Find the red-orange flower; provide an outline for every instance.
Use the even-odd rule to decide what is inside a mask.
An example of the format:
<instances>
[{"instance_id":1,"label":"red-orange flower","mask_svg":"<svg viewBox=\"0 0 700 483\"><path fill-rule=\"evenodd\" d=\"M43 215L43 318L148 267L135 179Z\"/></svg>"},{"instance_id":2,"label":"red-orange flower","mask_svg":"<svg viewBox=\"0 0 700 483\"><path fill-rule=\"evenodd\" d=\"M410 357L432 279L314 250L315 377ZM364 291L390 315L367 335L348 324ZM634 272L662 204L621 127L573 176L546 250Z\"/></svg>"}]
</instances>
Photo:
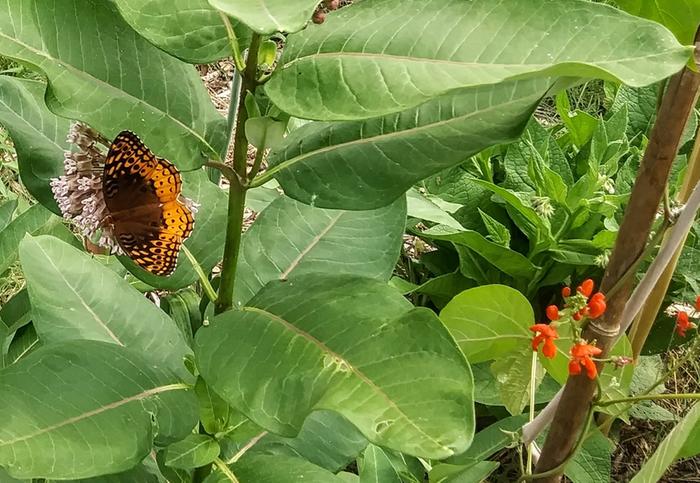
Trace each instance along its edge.
<instances>
[{"instance_id":1,"label":"red-orange flower","mask_svg":"<svg viewBox=\"0 0 700 483\"><path fill-rule=\"evenodd\" d=\"M695 310L699 312L700 312L700 296L699 294L696 298L695 305Z\"/></svg>"},{"instance_id":2,"label":"red-orange flower","mask_svg":"<svg viewBox=\"0 0 700 483\"><path fill-rule=\"evenodd\" d=\"M694 326L690 321L687 312L683 311L678 311L676 318L676 331L680 337L686 337L686 331Z\"/></svg>"},{"instance_id":3,"label":"red-orange flower","mask_svg":"<svg viewBox=\"0 0 700 483\"><path fill-rule=\"evenodd\" d=\"M535 333L532 342L533 351L538 351L540 343L544 342L542 350L542 354L547 358L553 359L556 354L556 346L554 342L559 336L554 327L546 324L535 324L528 329Z\"/></svg>"},{"instance_id":4,"label":"red-orange flower","mask_svg":"<svg viewBox=\"0 0 700 483\"><path fill-rule=\"evenodd\" d=\"M605 311L607 307L606 304L606 300L604 294L600 292L596 292L590 299L587 305L588 309L588 316L593 319L600 317Z\"/></svg>"},{"instance_id":5,"label":"red-orange flower","mask_svg":"<svg viewBox=\"0 0 700 483\"><path fill-rule=\"evenodd\" d=\"M570 349L571 358L569 364L569 375L577 375L581 373L581 367L585 368L588 379L594 379L597 375L597 370L595 362L590 358L602 354L601 349L589 344L578 342Z\"/></svg>"},{"instance_id":6,"label":"red-orange flower","mask_svg":"<svg viewBox=\"0 0 700 483\"><path fill-rule=\"evenodd\" d=\"M577 292L578 292L582 294L586 297L590 297L593 291L594 287L594 283L592 279L585 279L577 288Z\"/></svg>"},{"instance_id":7,"label":"red-orange flower","mask_svg":"<svg viewBox=\"0 0 700 483\"><path fill-rule=\"evenodd\" d=\"M570 287L566 286L562 288L562 297L567 298L565 297L569 297L571 295L571 291Z\"/></svg>"},{"instance_id":8,"label":"red-orange flower","mask_svg":"<svg viewBox=\"0 0 700 483\"><path fill-rule=\"evenodd\" d=\"M559 319L559 311L557 306L555 305L551 305L547 307L546 308L546 314L547 318L551 321L555 321Z\"/></svg>"}]
</instances>

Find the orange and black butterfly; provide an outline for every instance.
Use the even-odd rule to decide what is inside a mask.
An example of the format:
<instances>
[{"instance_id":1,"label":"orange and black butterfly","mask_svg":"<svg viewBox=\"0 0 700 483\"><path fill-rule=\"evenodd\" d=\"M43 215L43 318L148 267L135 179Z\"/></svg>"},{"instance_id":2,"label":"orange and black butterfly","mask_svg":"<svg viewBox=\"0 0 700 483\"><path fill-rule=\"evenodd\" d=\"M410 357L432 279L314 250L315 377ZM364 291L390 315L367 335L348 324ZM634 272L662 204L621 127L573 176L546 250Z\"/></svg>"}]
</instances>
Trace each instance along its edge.
<instances>
[{"instance_id":1,"label":"orange and black butterfly","mask_svg":"<svg viewBox=\"0 0 700 483\"><path fill-rule=\"evenodd\" d=\"M136 264L155 275L168 276L175 270L178 255L183 242L192 233L194 221L192 212L180 199L182 183L179 171L172 163L153 154L133 132L123 131L116 136L110 147L105 164L102 183L105 202L109 214L107 222L112 226L114 236L120 247Z\"/></svg>"}]
</instances>

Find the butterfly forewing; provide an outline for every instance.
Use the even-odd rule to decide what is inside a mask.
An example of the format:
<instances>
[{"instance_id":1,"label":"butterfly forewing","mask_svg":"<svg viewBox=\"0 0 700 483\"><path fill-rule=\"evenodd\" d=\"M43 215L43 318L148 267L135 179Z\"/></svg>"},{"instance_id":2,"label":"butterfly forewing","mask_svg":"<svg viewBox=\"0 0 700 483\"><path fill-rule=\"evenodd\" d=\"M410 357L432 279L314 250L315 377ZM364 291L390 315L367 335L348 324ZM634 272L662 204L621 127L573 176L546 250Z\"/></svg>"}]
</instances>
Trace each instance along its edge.
<instances>
[{"instance_id":1,"label":"butterfly forewing","mask_svg":"<svg viewBox=\"0 0 700 483\"><path fill-rule=\"evenodd\" d=\"M166 160L155 156L140 140L136 135L128 131L123 131L115 139L110 148L104 168L103 187L105 202L113 226L114 234L120 246L139 266L156 275L170 275L176 267L178 254L182 243L192 232L194 220L191 210L178 199L182 186L181 177L176 167Z\"/></svg>"}]
</instances>

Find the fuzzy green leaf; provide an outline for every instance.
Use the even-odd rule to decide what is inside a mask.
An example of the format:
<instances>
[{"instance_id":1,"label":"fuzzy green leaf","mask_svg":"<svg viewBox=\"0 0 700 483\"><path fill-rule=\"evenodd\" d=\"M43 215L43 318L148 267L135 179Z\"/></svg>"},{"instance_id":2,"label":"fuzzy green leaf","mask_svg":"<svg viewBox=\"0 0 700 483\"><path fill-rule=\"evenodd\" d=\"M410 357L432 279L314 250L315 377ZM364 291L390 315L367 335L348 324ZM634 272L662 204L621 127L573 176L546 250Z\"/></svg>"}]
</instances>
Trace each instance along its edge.
<instances>
[{"instance_id":1,"label":"fuzzy green leaf","mask_svg":"<svg viewBox=\"0 0 700 483\"><path fill-rule=\"evenodd\" d=\"M195 347L198 366L203 377L221 396L259 425L276 433L291 436L297 433L307 415L315 409L336 410L350 421L372 442L416 456L440 458L461 452L468 446L473 430L471 375L468 365L449 334L431 310L413 307L395 289L379 281L354 277L313 274L285 282L271 282L242 309L221 314L196 334Z\"/></svg>"},{"instance_id":2,"label":"fuzzy green leaf","mask_svg":"<svg viewBox=\"0 0 700 483\"><path fill-rule=\"evenodd\" d=\"M491 360L507 355L524 347L528 347L533 334L528 329L534 322L533 310L526 298L517 290L501 285L487 285L466 290L455 297L440 313L441 319L453 336L468 359L472 363Z\"/></svg>"},{"instance_id":3,"label":"fuzzy green leaf","mask_svg":"<svg viewBox=\"0 0 700 483\"><path fill-rule=\"evenodd\" d=\"M217 113L194 67L181 62L159 50L141 37L124 22L111 2L91 0L17 0L0 4L0 54L35 66L47 76L49 85L46 98L49 109L60 116L84 121L110 139L125 128L136 132L151 149L184 170L200 167L208 157L220 158L225 142L225 119Z\"/></svg>"},{"instance_id":4,"label":"fuzzy green leaf","mask_svg":"<svg viewBox=\"0 0 700 483\"><path fill-rule=\"evenodd\" d=\"M244 23L254 31L263 34L270 34L276 32L295 32L302 29L310 19L320 0L296 0L292 2L288 0L208 0L211 5Z\"/></svg>"},{"instance_id":5,"label":"fuzzy green leaf","mask_svg":"<svg viewBox=\"0 0 700 483\"><path fill-rule=\"evenodd\" d=\"M406 217L406 204L403 198L385 207L369 211L351 211L327 210L305 205L286 197L275 200L263 211L243 237L235 289L235 299L240 303L245 303L269 281L292 279L298 276L315 272L360 275L385 281L389 279L398 258Z\"/></svg>"},{"instance_id":6,"label":"fuzzy green leaf","mask_svg":"<svg viewBox=\"0 0 700 483\"><path fill-rule=\"evenodd\" d=\"M20 258L27 281L28 292L32 306L33 322L43 342L55 342L79 339L98 340L130 348L146 359L180 373L185 371L183 360L190 350L174 322L162 311L126 282L123 278L93 259L90 255L49 236L25 237L20 247Z\"/></svg>"},{"instance_id":7,"label":"fuzzy green leaf","mask_svg":"<svg viewBox=\"0 0 700 483\"><path fill-rule=\"evenodd\" d=\"M24 359L0 372L0 411L5 417L0 433L0 464L15 478L38 478L75 479L125 471L141 462L151 450L154 439L161 444L182 438L190 431L196 420L196 404L191 391L170 372L148 362L135 352L115 344L82 340L50 345L37 350Z\"/></svg>"},{"instance_id":8,"label":"fuzzy green leaf","mask_svg":"<svg viewBox=\"0 0 700 483\"><path fill-rule=\"evenodd\" d=\"M204 64L211 63L231 55L231 48L224 23L218 11L205 0L117 0L115 3L124 19L141 35L153 44L166 52L187 62ZM231 22L242 50L249 41L250 31L241 23Z\"/></svg>"},{"instance_id":9,"label":"fuzzy green leaf","mask_svg":"<svg viewBox=\"0 0 700 483\"><path fill-rule=\"evenodd\" d=\"M500 0L492 2L401 0L378 0L370 2L359 2L329 16L323 25L308 29L290 37L280 62L281 67L266 86L266 92L277 106L294 116L323 120L336 120L366 118L403 110L455 89L502 82L516 77L598 77L637 86L653 83L678 71L689 59L690 49L681 46L671 32L656 23L632 16L606 5L578 0Z\"/></svg>"}]
</instances>

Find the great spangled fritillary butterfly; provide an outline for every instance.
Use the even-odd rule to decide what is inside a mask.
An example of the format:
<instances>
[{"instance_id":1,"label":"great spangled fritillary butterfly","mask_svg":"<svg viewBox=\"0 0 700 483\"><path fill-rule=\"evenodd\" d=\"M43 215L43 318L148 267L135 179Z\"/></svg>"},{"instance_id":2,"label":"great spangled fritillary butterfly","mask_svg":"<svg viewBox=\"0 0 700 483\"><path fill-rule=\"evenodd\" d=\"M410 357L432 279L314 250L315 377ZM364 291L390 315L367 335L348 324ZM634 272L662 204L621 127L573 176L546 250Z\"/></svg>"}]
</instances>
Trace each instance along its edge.
<instances>
[{"instance_id":1,"label":"great spangled fritillary butterfly","mask_svg":"<svg viewBox=\"0 0 700 483\"><path fill-rule=\"evenodd\" d=\"M110 147L105 164L103 176L103 192L109 220L116 240L125 253L140 266L151 273L162 276L168 276L175 270L178 254L182 244L193 230L194 219L191 210L178 199L182 188L180 173L172 163L153 154L133 132L123 131L116 136Z\"/></svg>"}]
</instances>

